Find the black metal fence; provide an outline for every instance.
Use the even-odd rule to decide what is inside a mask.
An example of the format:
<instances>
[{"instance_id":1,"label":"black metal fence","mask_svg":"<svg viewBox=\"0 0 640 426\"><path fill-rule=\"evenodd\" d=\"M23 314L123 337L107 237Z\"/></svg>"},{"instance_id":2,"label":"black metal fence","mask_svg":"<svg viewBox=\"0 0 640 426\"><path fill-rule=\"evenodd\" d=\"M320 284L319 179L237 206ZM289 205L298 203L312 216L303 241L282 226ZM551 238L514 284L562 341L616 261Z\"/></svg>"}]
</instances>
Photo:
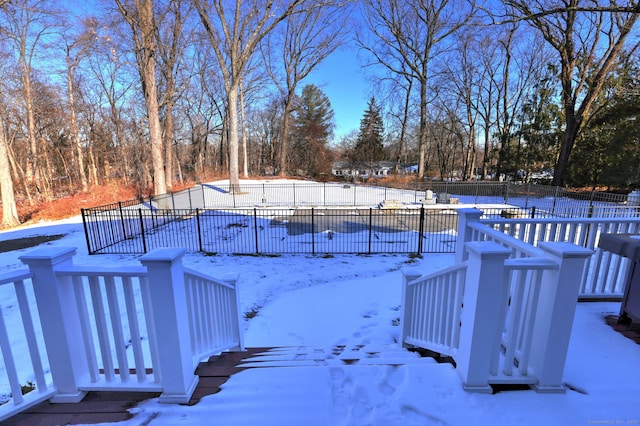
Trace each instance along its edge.
<instances>
[{"instance_id":1,"label":"black metal fence","mask_svg":"<svg viewBox=\"0 0 640 426\"><path fill-rule=\"evenodd\" d=\"M447 195L463 204L508 204L519 207L549 210L563 210L596 206L627 205L630 195L593 191L576 191L544 185L478 181L472 182L442 182L438 181L412 182L402 186L396 184L392 187L380 185L329 183L280 183L276 181L259 184L241 184L241 192L229 192L226 184L202 184L183 191L92 208L86 210L111 210L119 208L143 207L165 209L226 208L235 208L307 206L313 207L326 206L356 206L373 207L377 203L388 200L396 200L406 204L418 204L427 197L429 190L435 198ZM640 193L633 200L636 205L640 204Z\"/></svg>"},{"instance_id":2,"label":"black metal fence","mask_svg":"<svg viewBox=\"0 0 640 426\"><path fill-rule=\"evenodd\" d=\"M205 184L183 191L143 200L133 200L81 210L89 253L145 253L156 247L179 246L189 250L216 253L406 253L453 252L455 245L457 218L453 203L482 207L486 216L519 217L638 217L637 202L624 195L589 192L579 193L541 185L519 185L500 183L482 183L427 182L405 188L329 183L241 184L242 193L230 193L223 187ZM392 200L402 209L372 208L378 204Z\"/></svg>"},{"instance_id":3,"label":"black metal fence","mask_svg":"<svg viewBox=\"0 0 640 426\"><path fill-rule=\"evenodd\" d=\"M344 209L313 208L305 209L236 209L222 210L206 209L184 210L153 210L137 209L123 209L109 215L84 215L84 222L89 253L136 254L145 253L157 247L182 247L188 250L210 253L261 254L299 253L415 253L434 252L449 253L454 252L458 217L454 209L427 209L423 208L401 209L348 208Z\"/></svg>"}]
</instances>

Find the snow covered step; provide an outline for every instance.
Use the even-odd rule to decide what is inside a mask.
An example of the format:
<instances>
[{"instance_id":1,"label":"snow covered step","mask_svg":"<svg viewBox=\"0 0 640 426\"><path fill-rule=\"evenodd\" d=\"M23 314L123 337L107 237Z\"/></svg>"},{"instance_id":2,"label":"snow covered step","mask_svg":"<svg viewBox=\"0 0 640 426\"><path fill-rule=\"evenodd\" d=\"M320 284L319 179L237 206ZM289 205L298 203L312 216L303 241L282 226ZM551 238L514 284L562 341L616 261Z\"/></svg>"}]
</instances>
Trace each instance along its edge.
<instances>
[{"instance_id":1,"label":"snow covered step","mask_svg":"<svg viewBox=\"0 0 640 426\"><path fill-rule=\"evenodd\" d=\"M286 347L276 348L256 354L242 361L241 367L280 367L332 365L349 365L353 364L370 365L396 365L437 363L433 358L421 357L418 354L397 346L363 345L355 345L353 346L336 346L324 348L318 347Z\"/></svg>"}]
</instances>

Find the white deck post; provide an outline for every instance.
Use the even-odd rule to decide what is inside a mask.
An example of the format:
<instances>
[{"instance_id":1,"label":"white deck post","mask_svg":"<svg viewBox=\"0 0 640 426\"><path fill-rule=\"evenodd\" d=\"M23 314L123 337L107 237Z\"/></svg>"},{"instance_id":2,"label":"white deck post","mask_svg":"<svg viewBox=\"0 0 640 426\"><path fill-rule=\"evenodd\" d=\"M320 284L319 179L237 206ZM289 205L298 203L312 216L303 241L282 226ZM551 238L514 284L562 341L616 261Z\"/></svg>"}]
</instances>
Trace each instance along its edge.
<instances>
[{"instance_id":1,"label":"white deck post","mask_svg":"<svg viewBox=\"0 0 640 426\"><path fill-rule=\"evenodd\" d=\"M461 317L460 339L458 352L455 358L457 365L456 369L462 378L464 389L477 392L492 393L492 389L488 383L491 361L494 354L498 351L500 335L502 331L500 301L504 299L507 291L504 267L505 260L510 256L511 251L494 242L479 242L475 241L466 243L466 249L469 255L463 299L463 307Z\"/></svg>"},{"instance_id":2,"label":"white deck post","mask_svg":"<svg viewBox=\"0 0 640 426\"><path fill-rule=\"evenodd\" d=\"M152 314L157 335L158 360L162 374L162 381L163 391L158 401L164 403L188 403L200 379L194 373L189 326L183 267L181 259L184 254L184 249L178 248L161 248L141 257L140 262L147 268L149 288L152 307Z\"/></svg>"},{"instance_id":3,"label":"white deck post","mask_svg":"<svg viewBox=\"0 0 640 426\"><path fill-rule=\"evenodd\" d=\"M234 274L231 276L226 277L222 280L232 286L233 286L234 290L232 294L232 299L231 303L235 310L235 314L233 318L233 326L238 334L239 345L235 348L231 348L232 350L245 351L244 334L242 319L240 312L241 312L240 302L239 298L238 281L238 274Z\"/></svg>"},{"instance_id":4,"label":"white deck post","mask_svg":"<svg viewBox=\"0 0 640 426\"><path fill-rule=\"evenodd\" d=\"M554 270L545 270L542 279L535 324L533 331L531 351L531 365L538 379L538 383L533 387L537 392L560 393L565 392L562 380L578 296L586 260L593 254L593 250L587 249L567 242L543 242L538 245L544 251L546 256L558 263L559 268Z\"/></svg>"},{"instance_id":5,"label":"white deck post","mask_svg":"<svg viewBox=\"0 0 640 426\"><path fill-rule=\"evenodd\" d=\"M400 342L403 347L407 347L404 342L405 338L409 333L411 325L410 321L413 315L413 306L414 294L413 289L409 289L407 284L411 281L416 279L422 276L414 269L405 269L401 270L403 278L402 286L401 301L402 313L400 317L400 332L401 330Z\"/></svg>"},{"instance_id":6,"label":"white deck post","mask_svg":"<svg viewBox=\"0 0 640 426\"><path fill-rule=\"evenodd\" d=\"M89 373L86 353L75 296L71 282L59 282L56 276L55 269L59 266L72 264L72 259L76 252L76 248L68 247L47 247L33 250L19 259L28 267L33 275L32 281L46 348L49 360L52 377L57 393L50 401L60 403L72 403L81 401L86 393L78 389L80 382L89 380Z\"/></svg>"},{"instance_id":7,"label":"white deck post","mask_svg":"<svg viewBox=\"0 0 640 426\"><path fill-rule=\"evenodd\" d=\"M465 243L471 241L472 234L473 230L467 225L479 221L483 213L481 210L473 208L457 209L458 219L458 225L455 256L455 262L459 263L467 259L468 255L465 249Z\"/></svg>"}]
</instances>

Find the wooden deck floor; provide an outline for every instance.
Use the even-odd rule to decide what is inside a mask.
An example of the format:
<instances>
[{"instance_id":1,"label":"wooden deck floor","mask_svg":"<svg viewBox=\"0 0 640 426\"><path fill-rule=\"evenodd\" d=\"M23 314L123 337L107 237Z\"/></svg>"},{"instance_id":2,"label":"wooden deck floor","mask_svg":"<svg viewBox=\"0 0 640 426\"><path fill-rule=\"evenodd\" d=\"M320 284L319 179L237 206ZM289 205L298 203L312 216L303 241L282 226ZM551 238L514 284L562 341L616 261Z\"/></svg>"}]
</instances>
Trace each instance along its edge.
<instances>
[{"instance_id":1,"label":"wooden deck floor","mask_svg":"<svg viewBox=\"0 0 640 426\"><path fill-rule=\"evenodd\" d=\"M2 422L2 426L43 426L85 424L91 424L124 421L132 417L128 410L144 400L158 397L160 393L126 392L89 392L80 403L70 404L52 404L47 401L37 405L22 413ZM233 374L245 368L237 366L242 360L271 348L247 348L246 352L227 352L211 357L208 361L200 363L196 371L200 378L198 386L190 400L189 405L197 404L203 396L216 393L220 390L220 386Z\"/></svg>"},{"instance_id":2,"label":"wooden deck floor","mask_svg":"<svg viewBox=\"0 0 640 426\"><path fill-rule=\"evenodd\" d=\"M132 417L128 410L143 400L158 397L160 393L120 392L89 392L82 402L75 404L52 404L48 402L44 402L2 423L3 426L43 426L83 424L90 424L123 421ZM248 348L246 352L228 352L212 357L198 366L196 372L200 377L199 385L193 395L189 405L197 404L202 397L216 393L220 390L220 386L233 374L245 368L239 366L242 360L271 348ZM618 316L611 315L606 318L606 322L616 331L640 345L640 324L618 324Z\"/></svg>"}]
</instances>

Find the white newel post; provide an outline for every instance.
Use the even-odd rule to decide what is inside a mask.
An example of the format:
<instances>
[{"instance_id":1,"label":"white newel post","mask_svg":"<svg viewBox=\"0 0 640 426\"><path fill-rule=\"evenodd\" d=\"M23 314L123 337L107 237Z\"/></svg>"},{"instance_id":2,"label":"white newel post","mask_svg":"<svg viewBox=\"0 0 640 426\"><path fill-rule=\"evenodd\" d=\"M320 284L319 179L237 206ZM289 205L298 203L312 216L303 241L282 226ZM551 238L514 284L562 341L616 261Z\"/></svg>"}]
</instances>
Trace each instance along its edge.
<instances>
[{"instance_id":1,"label":"white newel post","mask_svg":"<svg viewBox=\"0 0 640 426\"><path fill-rule=\"evenodd\" d=\"M471 241L473 230L467 226L471 223L478 223L483 213L481 210L473 208L457 209L458 219L458 226L456 242L455 261L456 264L467 260L468 256L465 249L465 243Z\"/></svg>"},{"instance_id":2,"label":"white newel post","mask_svg":"<svg viewBox=\"0 0 640 426\"><path fill-rule=\"evenodd\" d=\"M155 326L157 335L158 359L162 376L163 392L159 398L159 402L168 403L188 403L200 379L194 373L190 336L183 266L181 261L185 249L177 248L162 248L153 251L141 257L140 262L147 268L149 288Z\"/></svg>"},{"instance_id":3,"label":"white newel post","mask_svg":"<svg viewBox=\"0 0 640 426\"><path fill-rule=\"evenodd\" d=\"M414 293L413 290L408 288L408 283L420 277L421 276L416 270L406 269L401 270L403 278L402 286L401 301L402 312L400 318L400 329L401 331L400 342L404 348L406 346L404 340L410 331L413 306Z\"/></svg>"},{"instance_id":4,"label":"white newel post","mask_svg":"<svg viewBox=\"0 0 640 426\"><path fill-rule=\"evenodd\" d=\"M588 249L566 242L543 242L538 245L544 251L546 256L558 264L559 268L555 270L545 270L542 279L538 306L532 338L531 353L531 365L538 379L538 383L533 388L539 392L565 392L562 381L570 337L581 283L586 260L593 254L593 250Z\"/></svg>"},{"instance_id":5,"label":"white newel post","mask_svg":"<svg viewBox=\"0 0 640 426\"><path fill-rule=\"evenodd\" d=\"M456 369L462 378L464 389L477 392L492 393L492 389L488 382L492 357L499 350L500 334L502 330L500 301L504 299L507 292L504 266L505 260L512 254L510 250L494 242L483 242L475 241L466 243L466 249L468 253L467 269L463 299L463 307L461 317L460 342L458 352L455 358L457 365Z\"/></svg>"},{"instance_id":6,"label":"white newel post","mask_svg":"<svg viewBox=\"0 0 640 426\"><path fill-rule=\"evenodd\" d=\"M227 276L222 280L232 286L233 286L234 290L232 293L232 305L235 310L235 314L233 320L233 326L238 334L238 338L239 344L237 348L230 348L233 350L245 351L244 336L244 331L242 325L242 321L240 313L241 309L239 297L238 284L238 274L232 274L232 276Z\"/></svg>"},{"instance_id":7,"label":"white newel post","mask_svg":"<svg viewBox=\"0 0 640 426\"><path fill-rule=\"evenodd\" d=\"M86 393L78 389L80 383L89 380L89 375L87 359L73 286L70 281L58 281L55 271L56 267L70 265L77 249L70 247L53 247L36 249L21 257L21 261L28 266L33 275L32 280L33 286L53 381L57 393L50 402L63 403L73 403L81 401Z\"/></svg>"}]
</instances>

